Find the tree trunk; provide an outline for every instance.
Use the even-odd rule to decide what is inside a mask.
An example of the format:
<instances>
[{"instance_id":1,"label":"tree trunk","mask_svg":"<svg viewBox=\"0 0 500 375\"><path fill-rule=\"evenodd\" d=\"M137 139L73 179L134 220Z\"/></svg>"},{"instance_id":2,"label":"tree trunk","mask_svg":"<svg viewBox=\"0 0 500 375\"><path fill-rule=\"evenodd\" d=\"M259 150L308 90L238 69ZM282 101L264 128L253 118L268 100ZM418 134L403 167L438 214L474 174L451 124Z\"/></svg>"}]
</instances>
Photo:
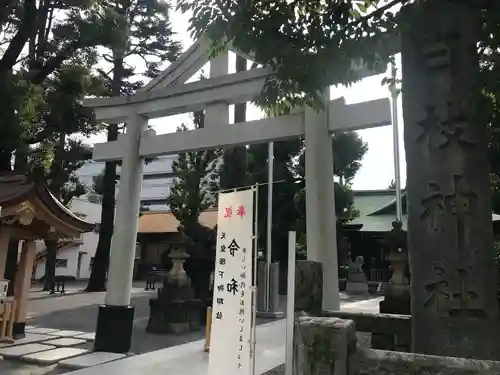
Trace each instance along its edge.
<instances>
[{"instance_id":1,"label":"tree trunk","mask_svg":"<svg viewBox=\"0 0 500 375\"><path fill-rule=\"evenodd\" d=\"M102 206L99 239L88 285L85 291L89 292L102 291L106 290L106 279L109 263L112 237L114 229L115 205L115 198L116 170L117 162L106 162L103 180L103 185L104 189L102 199ZM124 74L123 61L123 57L115 57L113 65L113 77L111 90L113 95L117 96L121 95L122 85L122 78ZM118 124L110 124L108 127L108 135L107 140L108 142L117 140L118 134ZM115 51L115 56L119 54Z\"/></svg>"},{"instance_id":2,"label":"tree trunk","mask_svg":"<svg viewBox=\"0 0 500 375\"><path fill-rule=\"evenodd\" d=\"M56 269L57 247L57 240L45 238L44 241L46 248L46 254L45 271L43 291L49 291L51 288L55 279Z\"/></svg>"},{"instance_id":3,"label":"tree trunk","mask_svg":"<svg viewBox=\"0 0 500 375\"><path fill-rule=\"evenodd\" d=\"M61 180L63 165L64 150L66 142L66 134L61 133L55 150L49 176L50 178L49 187L53 194L60 198L62 189L65 181ZM44 284L43 291L49 291L55 279L56 264L57 252L57 247L58 241L55 239L45 238L44 240L46 247L45 270ZM41 177L43 176L43 172L41 172ZM17 159L16 161L16 167L17 165Z\"/></svg>"},{"instance_id":4,"label":"tree trunk","mask_svg":"<svg viewBox=\"0 0 500 375\"><path fill-rule=\"evenodd\" d=\"M12 297L14 290L15 278L17 269L19 240L10 240L9 245L6 262L4 274L5 278L10 281L8 293ZM15 171L21 173L27 173L27 155L20 150L16 153L15 162ZM7 162L7 157L0 165L0 171L11 171L11 166L12 162L11 159L12 153L10 152L5 155L10 156Z\"/></svg>"},{"instance_id":5,"label":"tree trunk","mask_svg":"<svg viewBox=\"0 0 500 375\"><path fill-rule=\"evenodd\" d=\"M227 189L236 188L244 186L246 182L247 162L247 150L245 146L228 148L224 151L223 162L223 171L221 181L221 189ZM234 114L234 122L237 123L246 121L246 103L240 103L235 105ZM236 61L236 72L246 71L247 60L243 57L237 56Z\"/></svg>"},{"instance_id":6,"label":"tree trunk","mask_svg":"<svg viewBox=\"0 0 500 375\"><path fill-rule=\"evenodd\" d=\"M114 228L115 200L116 166L116 162L106 162L103 180L104 189L103 193L102 202L101 223L98 243L89 281L86 290L87 292L104 291L106 288L106 276L109 264L109 260L111 243ZM118 132L118 126L115 124L109 126L108 133L108 141L116 140Z\"/></svg>"}]
</instances>

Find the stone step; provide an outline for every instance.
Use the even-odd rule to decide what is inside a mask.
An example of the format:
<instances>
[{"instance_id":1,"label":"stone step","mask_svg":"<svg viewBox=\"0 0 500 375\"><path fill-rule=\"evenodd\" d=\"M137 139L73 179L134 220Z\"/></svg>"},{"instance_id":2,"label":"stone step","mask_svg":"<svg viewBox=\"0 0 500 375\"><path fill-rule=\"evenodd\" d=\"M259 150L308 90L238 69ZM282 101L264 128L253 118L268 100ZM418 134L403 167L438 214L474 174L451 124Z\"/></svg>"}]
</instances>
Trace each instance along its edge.
<instances>
[{"instance_id":1,"label":"stone step","mask_svg":"<svg viewBox=\"0 0 500 375\"><path fill-rule=\"evenodd\" d=\"M88 350L84 349L74 348L63 347L57 348L51 350L43 351L25 355L21 357L21 360L27 362L47 366L55 364L63 360L82 355L88 353Z\"/></svg>"},{"instance_id":2,"label":"stone step","mask_svg":"<svg viewBox=\"0 0 500 375\"><path fill-rule=\"evenodd\" d=\"M56 348L55 346L41 344L39 343L32 343L24 345L13 346L0 349L0 355L7 359L19 359L27 355L34 353L47 351L52 350Z\"/></svg>"},{"instance_id":3,"label":"stone step","mask_svg":"<svg viewBox=\"0 0 500 375\"><path fill-rule=\"evenodd\" d=\"M36 343L52 339L56 338L55 337L51 335L38 334L26 333L26 336L23 338L15 340L13 343L0 343L0 348L4 348L23 345L32 343Z\"/></svg>"},{"instance_id":4,"label":"stone step","mask_svg":"<svg viewBox=\"0 0 500 375\"><path fill-rule=\"evenodd\" d=\"M53 334L56 332L60 331L59 329L49 328L37 327L35 327L30 329L25 331L34 334Z\"/></svg>"},{"instance_id":5,"label":"stone step","mask_svg":"<svg viewBox=\"0 0 500 375\"><path fill-rule=\"evenodd\" d=\"M60 337L73 337L81 335L86 334L86 332L69 330L59 330L49 333L47 333L48 335Z\"/></svg>"},{"instance_id":6,"label":"stone step","mask_svg":"<svg viewBox=\"0 0 500 375\"><path fill-rule=\"evenodd\" d=\"M81 339L89 341L95 341L95 333L84 333L86 334L74 336L74 338L79 339Z\"/></svg>"},{"instance_id":7,"label":"stone step","mask_svg":"<svg viewBox=\"0 0 500 375\"><path fill-rule=\"evenodd\" d=\"M71 347L80 345L88 343L87 342L87 340L74 338L66 338L62 337L64 338L58 338L42 342L42 344L51 345L58 347Z\"/></svg>"},{"instance_id":8,"label":"stone step","mask_svg":"<svg viewBox=\"0 0 500 375\"><path fill-rule=\"evenodd\" d=\"M99 365L127 357L125 354L121 354L104 352L94 352L92 353L86 354L68 359L63 360L58 363L57 367L73 370L90 367Z\"/></svg>"}]
</instances>

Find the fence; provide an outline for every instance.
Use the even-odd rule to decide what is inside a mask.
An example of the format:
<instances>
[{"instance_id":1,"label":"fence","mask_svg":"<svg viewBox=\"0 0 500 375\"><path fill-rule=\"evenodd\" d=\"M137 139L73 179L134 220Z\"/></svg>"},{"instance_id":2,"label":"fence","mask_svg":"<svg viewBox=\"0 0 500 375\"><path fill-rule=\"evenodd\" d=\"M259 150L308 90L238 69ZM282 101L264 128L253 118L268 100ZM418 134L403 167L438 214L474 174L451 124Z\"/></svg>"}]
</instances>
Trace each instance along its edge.
<instances>
[{"instance_id":1,"label":"fence","mask_svg":"<svg viewBox=\"0 0 500 375\"><path fill-rule=\"evenodd\" d=\"M371 268L369 274L368 281L379 282L386 282L389 280L391 271L389 269L379 268ZM349 272L349 267L347 266L340 266L339 273L339 278L342 279L347 279Z\"/></svg>"}]
</instances>

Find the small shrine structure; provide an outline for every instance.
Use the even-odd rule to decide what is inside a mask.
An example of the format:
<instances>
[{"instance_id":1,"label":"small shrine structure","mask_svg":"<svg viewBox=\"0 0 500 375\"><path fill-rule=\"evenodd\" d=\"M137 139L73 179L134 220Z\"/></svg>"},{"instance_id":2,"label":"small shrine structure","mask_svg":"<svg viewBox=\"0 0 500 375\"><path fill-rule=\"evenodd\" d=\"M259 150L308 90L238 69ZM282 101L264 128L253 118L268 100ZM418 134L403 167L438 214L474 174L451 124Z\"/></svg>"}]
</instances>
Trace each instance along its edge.
<instances>
[{"instance_id":1,"label":"small shrine structure","mask_svg":"<svg viewBox=\"0 0 500 375\"><path fill-rule=\"evenodd\" d=\"M21 241L17 269L14 279L13 294L10 298L15 301L15 309L13 331L14 337L24 337L26 321L26 309L36 251L35 241L50 237L57 240L63 240L79 238L82 233L89 232L94 229L94 224L85 222L66 208L49 190L46 184L42 181L37 181L26 174L5 173L0 175L0 280L4 279L10 240ZM0 321L2 317L0 313Z\"/></svg>"}]
</instances>

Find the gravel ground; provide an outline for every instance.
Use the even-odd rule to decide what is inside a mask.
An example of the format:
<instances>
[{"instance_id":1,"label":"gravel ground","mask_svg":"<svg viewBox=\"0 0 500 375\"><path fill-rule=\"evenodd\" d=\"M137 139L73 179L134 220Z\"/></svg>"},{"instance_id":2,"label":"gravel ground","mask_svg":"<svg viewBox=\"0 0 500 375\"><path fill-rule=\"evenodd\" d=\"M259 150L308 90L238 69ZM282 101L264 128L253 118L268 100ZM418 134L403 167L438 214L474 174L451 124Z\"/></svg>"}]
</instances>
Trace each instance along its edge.
<instances>
[{"instance_id":1,"label":"gravel ground","mask_svg":"<svg viewBox=\"0 0 500 375\"><path fill-rule=\"evenodd\" d=\"M371 333L357 332L357 344L358 348L370 348L371 346L370 342L371 338ZM285 368L284 364L270 370L263 374L264 375L284 375L285 373Z\"/></svg>"}]
</instances>

